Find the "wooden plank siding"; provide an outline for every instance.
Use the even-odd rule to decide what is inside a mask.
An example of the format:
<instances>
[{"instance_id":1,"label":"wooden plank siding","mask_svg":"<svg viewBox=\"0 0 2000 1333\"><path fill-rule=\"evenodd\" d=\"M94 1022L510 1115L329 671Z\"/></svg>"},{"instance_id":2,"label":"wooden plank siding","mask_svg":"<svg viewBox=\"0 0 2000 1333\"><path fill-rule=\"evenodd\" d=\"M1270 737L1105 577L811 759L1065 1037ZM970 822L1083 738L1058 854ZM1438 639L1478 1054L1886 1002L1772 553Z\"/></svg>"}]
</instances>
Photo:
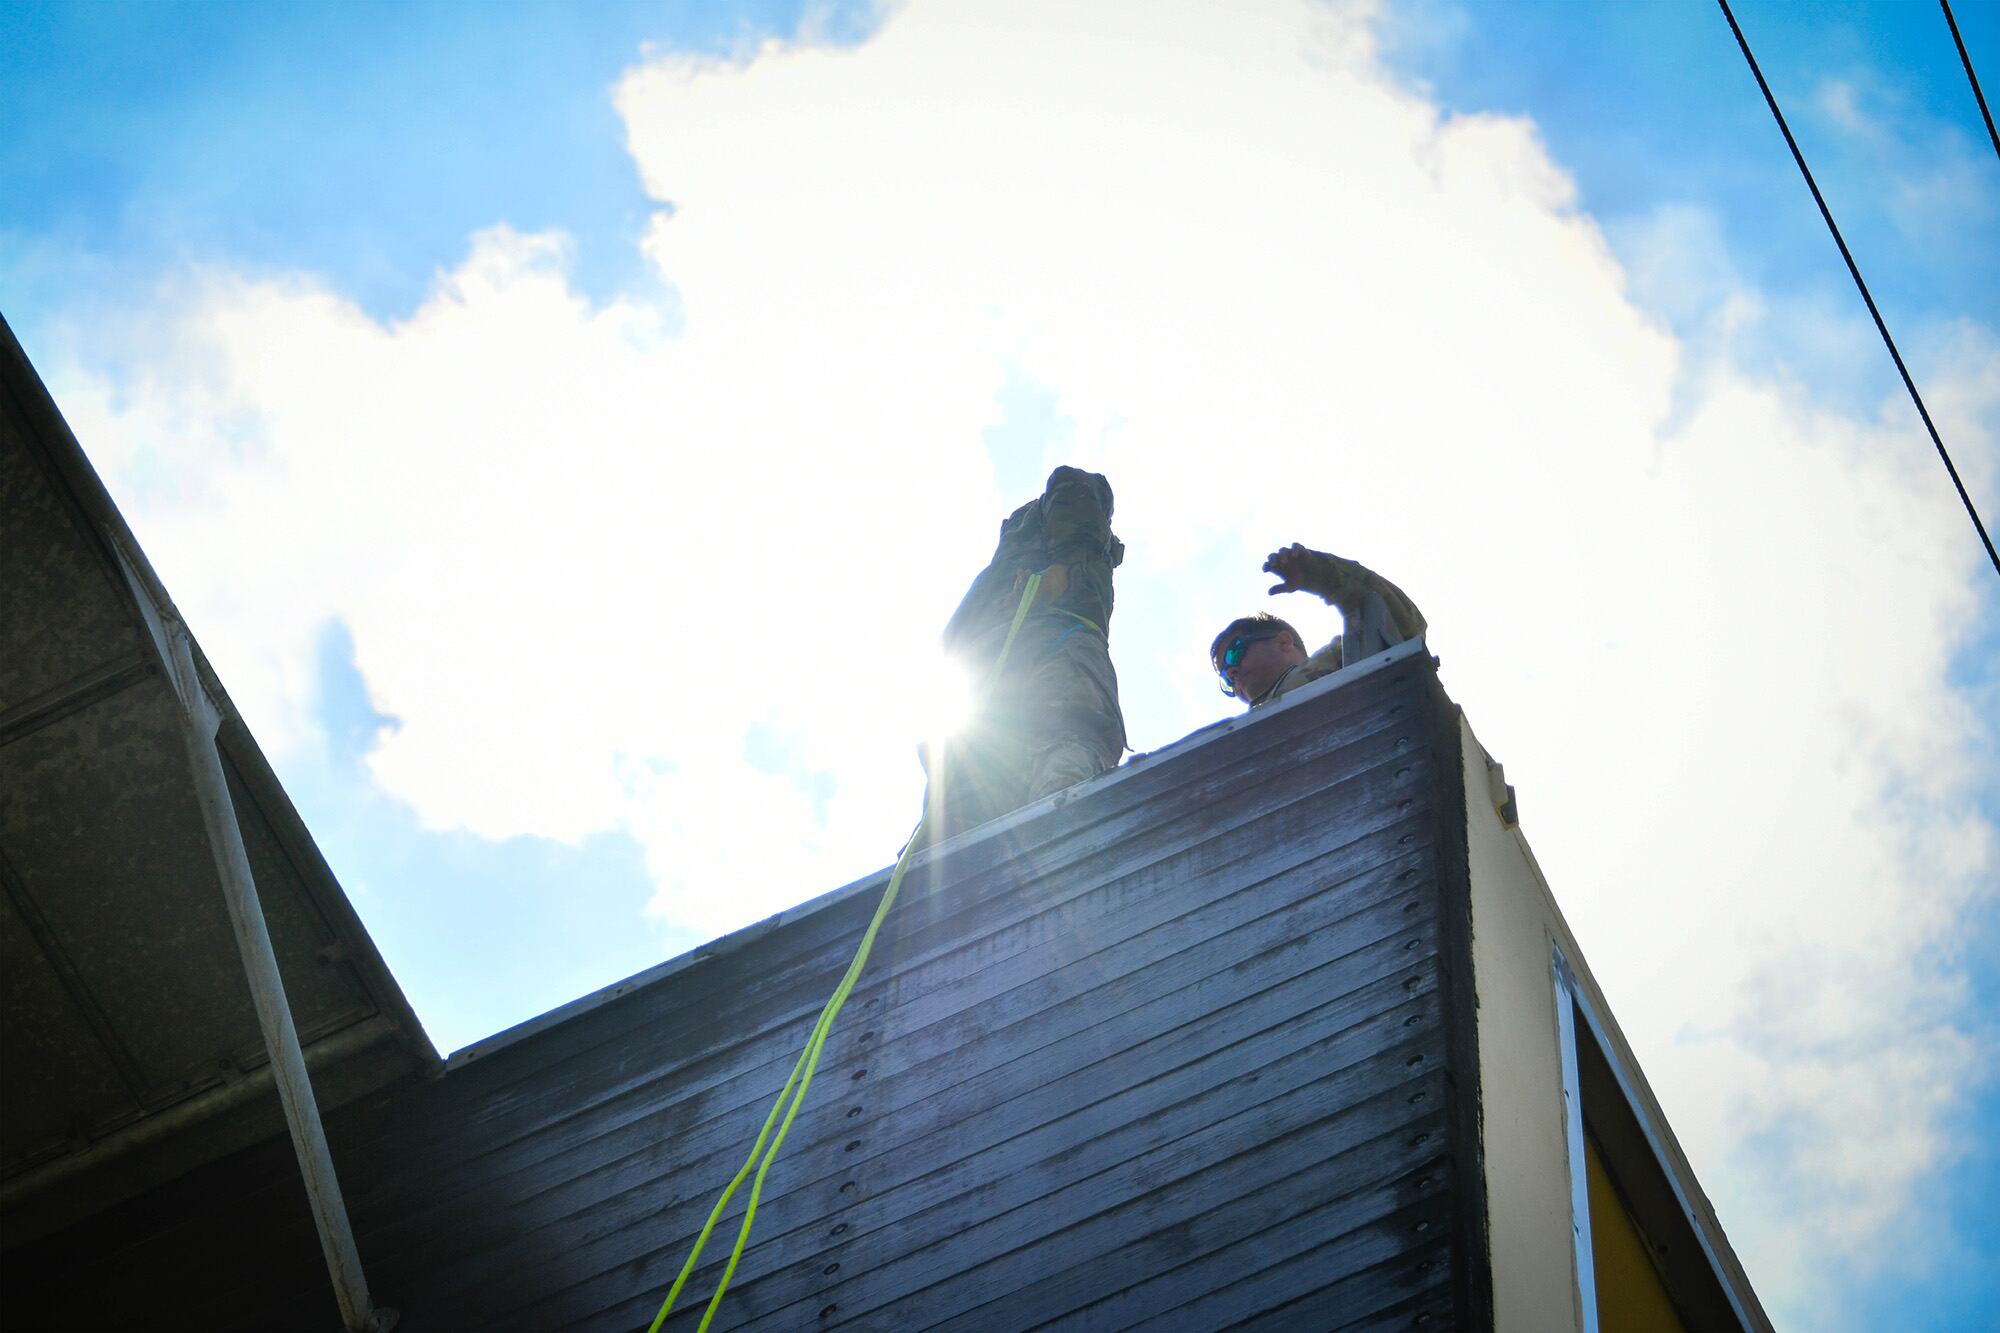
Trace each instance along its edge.
<instances>
[{"instance_id":1,"label":"wooden plank siding","mask_svg":"<svg viewBox=\"0 0 2000 1333\"><path fill-rule=\"evenodd\" d=\"M1481 1327L1485 1278L1465 946L1464 802L1455 717L1426 656L1419 655L1136 763L1120 774L963 839L914 867L772 1174L717 1328ZM877 901L880 875L606 1000L340 1110L327 1125L373 1290L409 1333L451 1329L641 1329L651 1317L719 1191L740 1164ZM220 1162L4 1260L9 1322L56 1327L337 1328L288 1146L280 1139ZM739 1194L668 1327L693 1329L733 1242Z\"/></svg>"}]
</instances>

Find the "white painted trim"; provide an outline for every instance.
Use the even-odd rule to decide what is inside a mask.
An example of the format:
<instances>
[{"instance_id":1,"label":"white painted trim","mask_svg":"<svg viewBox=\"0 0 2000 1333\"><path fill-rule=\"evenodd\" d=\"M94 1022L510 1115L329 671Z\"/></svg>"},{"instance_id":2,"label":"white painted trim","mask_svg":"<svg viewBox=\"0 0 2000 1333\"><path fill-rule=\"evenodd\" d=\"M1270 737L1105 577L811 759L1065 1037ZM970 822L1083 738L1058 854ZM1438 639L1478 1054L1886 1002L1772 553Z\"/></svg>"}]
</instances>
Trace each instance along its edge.
<instances>
[{"instance_id":1,"label":"white painted trim","mask_svg":"<svg viewBox=\"0 0 2000 1333\"><path fill-rule=\"evenodd\" d=\"M1596 1009L1576 981L1559 945L1553 951L1558 1009L1562 1028L1565 1099L1570 1102L1573 1206L1580 1206L1583 1222L1580 1261L1589 1255L1587 1186L1582 1155L1580 1097L1572 1098L1572 1088L1578 1088L1575 1017L1580 1014L1644 1137L1655 1164L1668 1185L1679 1208L1693 1230L1711 1274L1728 1301L1741 1329L1752 1330L1758 1327L1749 1316L1740 1292L1719 1260L1717 1247L1704 1218L1692 1205L1678 1174L1672 1169L1662 1134L1636 1093L1634 1079L1617 1052ZM1586 1333L1595 1333L1594 1297Z\"/></svg>"},{"instance_id":2,"label":"white painted trim","mask_svg":"<svg viewBox=\"0 0 2000 1333\"><path fill-rule=\"evenodd\" d=\"M1598 1313L1588 1191L1588 1166L1584 1135L1578 1049L1575 1022L1580 1005L1574 976L1558 945L1553 948L1554 991L1561 1060L1561 1088L1564 1104L1570 1187L1570 1219L1575 1267L1575 1290L1578 1303L1578 1328L1584 1333L1599 1333Z\"/></svg>"}]
</instances>

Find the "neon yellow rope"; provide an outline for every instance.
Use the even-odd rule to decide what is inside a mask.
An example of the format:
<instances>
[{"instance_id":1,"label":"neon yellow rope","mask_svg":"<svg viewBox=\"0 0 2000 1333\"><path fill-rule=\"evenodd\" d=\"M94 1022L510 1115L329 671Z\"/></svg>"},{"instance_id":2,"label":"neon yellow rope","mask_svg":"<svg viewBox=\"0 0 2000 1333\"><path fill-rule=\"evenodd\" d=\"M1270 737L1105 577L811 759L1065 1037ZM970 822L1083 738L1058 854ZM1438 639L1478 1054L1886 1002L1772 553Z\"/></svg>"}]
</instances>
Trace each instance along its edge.
<instances>
[{"instance_id":1,"label":"neon yellow rope","mask_svg":"<svg viewBox=\"0 0 2000 1333\"><path fill-rule=\"evenodd\" d=\"M806 1045L767 1116L748 1158L718 1199L647 1333L657 1333L692 1273L707 1242L731 1197L755 1168L755 1177L735 1246L698 1328L705 1333L716 1313L746 1247L766 1177L809 1088L830 1030L866 965L876 937L897 896L909 861L919 845L931 811L927 809L900 855L872 919L861 938L855 956L821 1012ZM987 678L988 687L998 677L1042 581L1041 573L1030 575L999 654ZM945 747L938 747L937 805L941 804L945 779ZM778 1126L776 1137L764 1149L775 1122Z\"/></svg>"}]
</instances>

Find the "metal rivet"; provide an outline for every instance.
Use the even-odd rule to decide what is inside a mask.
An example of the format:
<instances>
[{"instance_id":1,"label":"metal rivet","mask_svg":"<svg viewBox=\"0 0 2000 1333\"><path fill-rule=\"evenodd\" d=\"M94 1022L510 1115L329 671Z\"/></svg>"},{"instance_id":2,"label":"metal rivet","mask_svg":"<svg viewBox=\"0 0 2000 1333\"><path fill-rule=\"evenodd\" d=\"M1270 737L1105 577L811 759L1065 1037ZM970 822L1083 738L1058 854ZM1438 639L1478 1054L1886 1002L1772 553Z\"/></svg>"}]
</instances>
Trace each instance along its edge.
<instances>
[{"instance_id":1,"label":"metal rivet","mask_svg":"<svg viewBox=\"0 0 2000 1333\"><path fill-rule=\"evenodd\" d=\"M1422 1232L1427 1230L1430 1224L1428 1220L1420 1220L1414 1224L1414 1230L1418 1232Z\"/></svg>"},{"instance_id":2,"label":"metal rivet","mask_svg":"<svg viewBox=\"0 0 2000 1333\"><path fill-rule=\"evenodd\" d=\"M1410 1146L1416 1147L1428 1142L1430 1136L1427 1132L1415 1135L1410 1142Z\"/></svg>"},{"instance_id":3,"label":"metal rivet","mask_svg":"<svg viewBox=\"0 0 2000 1333\"><path fill-rule=\"evenodd\" d=\"M846 1113L847 1118L852 1118L861 1114L863 1108L858 1105L849 1108Z\"/></svg>"},{"instance_id":4,"label":"metal rivet","mask_svg":"<svg viewBox=\"0 0 2000 1333\"><path fill-rule=\"evenodd\" d=\"M829 1304L821 1309L818 1313L818 1318L822 1320L830 1318L837 1310L837 1304Z\"/></svg>"},{"instance_id":5,"label":"metal rivet","mask_svg":"<svg viewBox=\"0 0 2000 1333\"><path fill-rule=\"evenodd\" d=\"M1422 1015L1413 1015L1405 1019L1403 1026L1408 1027L1413 1027L1422 1021Z\"/></svg>"},{"instance_id":6,"label":"metal rivet","mask_svg":"<svg viewBox=\"0 0 2000 1333\"><path fill-rule=\"evenodd\" d=\"M826 1265L822 1270L824 1275L832 1275L837 1273L840 1269L840 1265L837 1261Z\"/></svg>"},{"instance_id":7,"label":"metal rivet","mask_svg":"<svg viewBox=\"0 0 2000 1333\"><path fill-rule=\"evenodd\" d=\"M1403 987L1406 991L1415 989L1421 983L1421 978L1417 976L1412 976L1405 979L1403 983Z\"/></svg>"},{"instance_id":8,"label":"metal rivet","mask_svg":"<svg viewBox=\"0 0 2000 1333\"><path fill-rule=\"evenodd\" d=\"M1403 951L1410 951L1416 949L1422 941L1419 939L1411 939L1404 944Z\"/></svg>"},{"instance_id":9,"label":"metal rivet","mask_svg":"<svg viewBox=\"0 0 2000 1333\"><path fill-rule=\"evenodd\" d=\"M867 1075L868 1071L865 1067L855 1071L851 1077L851 1081L858 1081Z\"/></svg>"},{"instance_id":10,"label":"metal rivet","mask_svg":"<svg viewBox=\"0 0 2000 1333\"><path fill-rule=\"evenodd\" d=\"M849 1223L841 1222L836 1224L830 1229L829 1236L838 1236L844 1233L848 1229Z\"/></svg>"},{"instance_id":11,"label":"metal rivet","mask_svg":"<svg viewBox=\"0 0 2000 1333\"><path fill-rule=\"evenodd\" d=\"M1418 1090L1411 1095L1407 1100L1408 1104L1414 1105L1426 1099L1428 1093L1423 1090Z\"/></svg>"},{"instance_id":12,"label":"metal rivet","mask_svg":"<svg viewBox=\"0 0 2000 1333\"><path fill-rule=\"evenodd\" d=\"M1415 1067L1423 1062L1424 1056L1420 1053L1411 1056L1406 1062L1406 1067Z\"/></svg>"},{"instance_id":13,"label":"metal rivet","mask_svg":"<svg viewBox=\"0 0 2000 1333\"><path fill-rule=\"evenodd\" d=\"M858 1149L862 1144L862 1140L854 1140L845 1145L844 1151L848 1152L852 1152Z\"/></svg>"},{"instance_id":14,"label":"metal rivet","mask_svg":"<svg viewBox=\"0 0 2000 1333\"><path fill-rule=\"evenodd\" d=\"M839 1188L839 1192L844 1193L855 1191L858 1187L857 1181L850 1180L843 1183Z\"/></svg>"}]
</instances>

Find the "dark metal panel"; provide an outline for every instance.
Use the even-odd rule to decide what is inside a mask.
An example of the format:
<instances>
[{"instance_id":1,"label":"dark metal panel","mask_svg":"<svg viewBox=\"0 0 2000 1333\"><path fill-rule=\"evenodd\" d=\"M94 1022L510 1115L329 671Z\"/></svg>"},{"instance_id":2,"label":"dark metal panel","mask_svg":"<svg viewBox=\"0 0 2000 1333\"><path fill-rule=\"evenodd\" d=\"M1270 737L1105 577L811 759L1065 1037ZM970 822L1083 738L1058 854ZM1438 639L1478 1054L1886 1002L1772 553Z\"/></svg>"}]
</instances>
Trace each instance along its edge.
<instances>
[{"instance_id":1,"label":"dark metal panel","mask_svg":"<svg viewBox=\"0 0 2000 1333\"><path fill-rule=\"evenodd\" d=\"M201 1158L200 1140L222 1153L265 1131L252 1090L266 1061L189 779L178 701L158 666L159 644L145 617L171 617L171 603L10 330L0 321L0 823L0 851L7 865L4 1007L6 1077L0 1093L0 1234L10 1246L121 1192L130 1194ZM248 732L230 716L220 738L236 808L303 1039L316 1045L327 1085L348 1096L407 1070L441 1063ZM197 674L227 717L227 697L197 650ZM113 1165L113 1156L144 1146L133 1160ZM385 1061L385 1037L402 1053Z\"/></svg>"},{"instance_id":2,"label":"dark metal panel","mask_svg":"<svg viewBox=\"0 0 2000 1333\"><path fill-rule=\"evenodd\" d=\"M0 632L4 632L6 651L0 653L0 715L38 696L47 696L116 659L130 660L143 647L124 600L79 532L80 515L60 497L29 447L30 432L25 412L10 383L0 378L0 513L5 515L5 536L0 541Z\"/></svg>"},{"instance_id":3,"label":"dark metal panel","mask_svg":"<svg viewBox=\"0 0 2000 1333\"><path fill-rule=\"evenodd\" d=\"M171 747L180 745L175 704L163 679L156 679L21 739L0 768L0 833L21 885L144 1077L139 1102L150 1105L235 1076L263 1061L262 1046L244 983L233 967L234 947L184 763L175 762ZM334 936L315 912L257 810L246 808L245 837L260 882L269 885L271 929L280 949L298 1019L308 1038L368 1018L374 1011L359 986L318 958Z\"/></svg>"},{"instance_id":4,"label":"dark metal panel","mask_svg":"<svg viewBox=\"0 0 2000 1333\"><path fill-rule=\"evenodd\" d=\"M4 1136L3 1160L11 1163L61 1154L83 1139L89 1126L112 1120L133 1104L134 1091L97 1043L94 1027L16 907L16 894L0 895L0 1004L12 1018L4 1032L4 1077L0 1077L0 1136Z\"/></svg>"},{"instance_id":5,"label":"dark metal panel","mask_svg":"<svg viewBox=\"0 0 2000 1333\"><path fill-rule=\"evenodd\" d=\"M216 986L216 961L233 958L233 944L186 774L174 703L164 680L156 679L24 737L8 748L0 773L0 834L19 879L143 1073L147 1098L196 1089L221 1077L217 1056L239 1063L261 1048L244 989Z\"/></svg>"},{"instance_id":6,"label":"dark metal panel","mask_svg":"<svg viewBox=\"0 0 2000 1333\"><path fill-rule=\"evenodd\" d=\"M283 975L286 998L301 1040L308 1044L328 1034L367 1021L380 1011L348 962L348 953L322 908L322 900L310 892L287 846L276 834L264 807L250 796L242 777L233 764L225 763L226 775L242 838L260 894L262 910Z\"/></svg>"},{"instance_id":7,"label":"dark metal panel","mask_svg":"<svg viewBox=\"0 0 2000 1333\"><path fill-rule=\"evenodd\" d=\"M220 1084L133 1123L111 1139L79 1146L79 1153L52 1161L25 1179L32 1184L45 1172L55 1179L23 1193L0 1215L0 1250L8 1250L101 1215L113 1206L219 1158L286 1132L268 1064L233 1083ZM327 1104L344 1103L389 1084L409 1072L410 1058L393 1025L380 1018L344 1030L304 1049L318 1097ZM185 1219L203 1218L215 1201L200 1193L177 1205ZM300 1187L296 1161L282 1178L289 1188Z\"/></svg>"}]
</instances>

